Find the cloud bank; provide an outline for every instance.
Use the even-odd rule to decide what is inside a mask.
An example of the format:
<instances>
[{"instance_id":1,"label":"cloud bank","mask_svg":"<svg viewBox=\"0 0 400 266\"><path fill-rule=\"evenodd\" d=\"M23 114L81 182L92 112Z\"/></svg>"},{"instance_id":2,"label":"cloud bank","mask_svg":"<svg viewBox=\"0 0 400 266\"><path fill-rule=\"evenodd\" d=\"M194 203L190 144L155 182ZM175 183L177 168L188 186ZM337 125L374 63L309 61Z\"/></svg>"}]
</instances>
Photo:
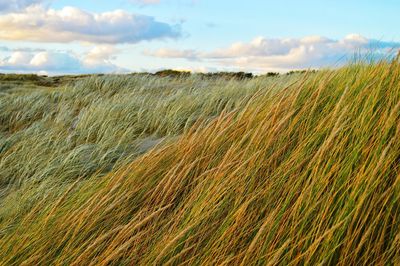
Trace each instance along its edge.
<instances>
[{"instance_id":1,"label":"cloud bank","mask_svg":"<svg viewBox=\"0 0 400 266\"><path fill-rule=\"evenodd\" d=\"M119 67L110 61L115 59L116 48L106 45L104 46L97 46L85 54L80 56L67 51L30 51L27 49L17 50L13 51L10 55L2 59L0 57L0 71L13 72L37 72L46 72L50 74L70 74L93 73L116 73L127 72L127 70Z\"/></svg>"},{"instance_id":2,"label":"cloud bank","mask_svg":"<svg viewBox=\"0 0 400 266\"><path fill-rule=\"evenodd\" d=\"M19 12L14 12L0 15L0 39L7 40L16 40L42 42L67 43L76 41L112 44L133 43L148 40L171 38L177 38L181 36L180 26L157 21L154 17L137 14L131 14L121 10L99 13L90 13L75 7L65 7L59 10L51 9L47 9L40 5L29 5L27 8Z\"/></svg>"},{"instance_id":3,"label":"cloud bank","mask_svg":"<svg viewBox=\"0 0 400 266\"><path fill-rule=\"evenodd\" d=\"M342 64L348 60L356 54L365 55L381 58L388 55L391 50L400 48L400 43L394 42L385 42L367 38L358 34L350 34L339 40L330 39L322 36L309 36L302 38L274 38L258 37L247 43L240 42L232 44L228 47L211 51L185 50L181 50L164 48L154 51L144 50L145 55L162 58L183 58L189 60L194 60L203 61L224 66L236 66L237 68L248 69L256 71L283 71L292 69L315 68Z\"/></svg>"}]
</instances>

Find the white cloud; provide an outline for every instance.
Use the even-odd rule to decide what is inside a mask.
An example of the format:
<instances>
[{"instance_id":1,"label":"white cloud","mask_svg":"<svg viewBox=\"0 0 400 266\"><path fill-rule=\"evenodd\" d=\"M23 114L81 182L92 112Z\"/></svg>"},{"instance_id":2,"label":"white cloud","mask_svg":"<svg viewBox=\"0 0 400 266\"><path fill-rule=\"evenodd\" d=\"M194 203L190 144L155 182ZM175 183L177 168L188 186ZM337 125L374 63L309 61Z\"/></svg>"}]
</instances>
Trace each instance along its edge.
<instances>
[{"instance_id":1,"label":"white cloud","mask_svg":"<svg viewBox=\"0 0 400 266\"><path fill-rule=\"evenodd\" d=\"M218 69L213 67L200 66L198 67L179 67L173 68L174 70L183 71L188 71L194 73L207 73L214 72L218 71Z\"/></svg>"},{"instance_id":2,"label":"white cloud","mask_svg":"<svg viewBox=\"0 0 400 266\"><path fill-rule=\"evenodd\" d=\"M104 73L125 72L128 70L118 67L110 61L115 57L116 50L110 46L98 46L100 47L95 47L87 53L80 56L70 52L60 51L42 51L38 52L24 51L13 51L10 56L0 59L0 71L11 72L38 72L54 74L70 74L93 73Z\"/></svg>"},{"instance_id":3,"label":"white cloud","mask_svg":"<svg viewBox=\"0 0 400 266\"><path fill-rule=\"evenodd\" d=\"M8 64L13 65L27 66L29 65L31 60L32 60L32 55L28 53L24 52L17 51L13 53L12 54L8 59Z\"/></svg>"},{"instance_id":4,"label":"white cloud","mask_svg":"<svg viewBox=\"0 0 400 266\"><path fill-rule=\"evenodd\" d=\"M309 36L302 38L285 38L275 39L262 37L258 37L247 43L240 42L232 44L228 47L211 51L181 50L163 48L155 51L144 51L145 55L164 58L184 58L190 60L202 60L207 62L224 66L236 66L237 68L255 71L284 71L292 69L307 68L318 68L342 63L349 59L357 53L363 55L367 55L375 57L380 57L387 56L391 49L400 48L400 43L394 42L385 42L366 38L358 34L350 34L340 40L335 40L320 36Z\"/></svg>"},{"instance_id":5,"label":"white cloud","mask_svg":"<svg viewBox=\"0 0 400 266\"><path fill-rule=\"evenodd\" d=\"M122 43L136 43L144 40L148 40L170 38L176 38L180 36L180 30L179 25L172 25L162 22L156 21L155 18L148 16L128 13L122 10L117 10L101 13L93 13L87 12L75 7L65 7L59 10L51 9L46 9L42 6L38 5L28 7L21 12L11 13L0 15L0 39L9 40L16 40L64 43L76 41L80 41L94 43L107 43L111 44Z\"/></svg>"},{"instance_id":6,"label":"white cloud","mask_svg":"<svg viewBox=\"0 0 400 266\"><path fill-rule=\"evenodd\" d=\"M102 46L97 46L88 52L84 59L84 62L88 65L109 64L111 63L111 60L116 58L115 54L119 51L113 46L109 45L100 45Z\"/></svg>"},{"instance_id":7,"label":"white cloud","mask_svg":"<svg viewBox=\"0 0 400 266\"><path fill-rule=\"evenodd\" d=\"M189 50L182 50L174 49L162 48L155 51L146 50L142 53L149 56L150 56L162 58L183 58L191 60L198 60L200 56L200 53L195 50L187 49Z\"/></svg>"},{"instance_id":8,"label":"white cloud","mask_svg":"<svg viewBox=\"0 0 400 266\"><path fill-rule=\"evenodd\" d=\"M62 71L66 71L70 72L81 68L81 62L77 57L65 52L49 52L41 52L34 54L30 62L29 63L29 67L40 70Z\"/></svg>"}]
</instances>

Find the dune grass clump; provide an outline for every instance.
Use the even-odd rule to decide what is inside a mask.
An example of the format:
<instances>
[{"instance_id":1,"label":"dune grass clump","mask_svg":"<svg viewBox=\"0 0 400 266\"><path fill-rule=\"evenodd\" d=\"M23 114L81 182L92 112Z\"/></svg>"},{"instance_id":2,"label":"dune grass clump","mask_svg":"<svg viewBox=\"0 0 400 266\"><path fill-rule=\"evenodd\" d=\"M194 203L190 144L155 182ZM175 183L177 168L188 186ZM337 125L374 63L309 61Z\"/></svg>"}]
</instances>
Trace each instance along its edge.
<instances>
[{"instance_id":1,"label":"dune grass clump","mask_svg":"<svg viewBox=\"0 0 400 266\"><path fill-rule=\"evenodd\" d=\"M207 113L210 120L198 115L176 140L149 151L104 175L95 174L68 184L60 196L39 199L24 215L4 217L0 222L0 262L5 265L41 265L45 264L90 265L265 265L329 264L352 265L395 264L400 262L400 63L396 61L371 64L353 64L334 71L324 71L305 76L286 86L262 86L258 80L239 83L257 88L239 105L225 105L219 113ZM150 116L146 120L148 125L160 125L157 132L167 134L177 128L175 123L159 122ZM181 97L171 108L184 102ZM105 108L100 103L92 108Z\"/></svg>"}]
</instances>

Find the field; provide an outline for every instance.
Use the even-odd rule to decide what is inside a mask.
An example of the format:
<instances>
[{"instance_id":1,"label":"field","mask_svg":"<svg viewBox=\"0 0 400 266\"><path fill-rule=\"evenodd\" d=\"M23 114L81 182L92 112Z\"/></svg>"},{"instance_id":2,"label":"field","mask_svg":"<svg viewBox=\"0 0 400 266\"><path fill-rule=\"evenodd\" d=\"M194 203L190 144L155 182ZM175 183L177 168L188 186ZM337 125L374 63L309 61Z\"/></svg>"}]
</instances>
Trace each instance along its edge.
<instances>
[{"instance_id":1,"label":"field","mask_svg":"<svg viewBox=\"0 0 400 266\"><path fill-rule=\"evenodd\" d=\"M139 75L112 75L29 79L0 76L0 265L297 265L334 264L347 265L400 264L400 63L397 59L390 62L352 63L339 69L238 79L190 75L178 77Z\"/></svg>"}]
</instances>

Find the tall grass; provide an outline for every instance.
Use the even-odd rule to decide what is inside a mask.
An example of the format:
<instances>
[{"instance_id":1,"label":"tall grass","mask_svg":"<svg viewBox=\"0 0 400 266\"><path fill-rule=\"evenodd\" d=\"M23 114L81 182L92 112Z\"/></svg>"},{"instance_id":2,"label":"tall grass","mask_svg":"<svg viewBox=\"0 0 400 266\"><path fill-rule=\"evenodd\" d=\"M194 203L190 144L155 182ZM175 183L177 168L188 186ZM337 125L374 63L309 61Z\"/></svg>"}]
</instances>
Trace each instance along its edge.
<instances>
[{"instance_id":1,"label":"tall grass","mask_svg":"<svg viewBox=\"0 0 400 266\"><path fill-rule=\"evenodd\" d=\"M63 191L68 184L79 178L85 178L97 173L104 174L121 165L125 165L154 146L174 140L199 119L210 121L220 114L223 110L231 110L245 104L259 87L274 83L286 84L286 78L256 80L246 83L233 80L203 80L196 77L181 79L164 79L145 76L107 76L84 79L61 88L41 90L15 91L0 97L0 199L13 191L9 205L0 209L0 218L22 211L14 207L15 197L27 203L17 205L29 209L33 198L43 197L54 190Z\"/></svg>"},{"instance_id":2,"label":"tall grass","mask_svg":"<svg viewBox=\"0 0 400 266\"><path fill-rule=\"evenodd\" d=\"M83 138L111 148L125 142L124 131L130 132L126 140L144 132L168 135L183 132L177 139L145 153L128 163L120 164L107 174L97 172L76 178L66 186L61 195L49 195L38 200L23 214L4 215L0 223L0 262L5 265L31 264L112 265L124 264L141 265L185 265L208 264L231 265L364 264L400 264L400 166L400 65L398 61L372 64L355 64L333 71L323 71L280 86L267 85L265 80L214 85L201 83L205 87L188 90L196 96L188 99L178 92L164 105L171 88L196 86L193 80L170 80L166 88L152 92L151 103L144 113L145 119L114 117L106 111L119 103L123 106L131 104L125 97L113 100L115 81L112 86L98 86L99 80L86 81L84 94L71 94L82 110L92 107L80 117L76 129L85 128ZM111 122L108 118L128 126L130 119L144 124L139 131ZM140 83L150 91L157 80ZM101 101L92 100L95 90L97 95L104 95ZM220 104L220 95L228 95L224 104ZM10 133L18 127L11 126L5 131ZM110 122L109 132L101 126ZM5 207L14 202L10 196ZM137 90L134 95L140 95L144 90Z\"/></svg>"}]
</instances>

